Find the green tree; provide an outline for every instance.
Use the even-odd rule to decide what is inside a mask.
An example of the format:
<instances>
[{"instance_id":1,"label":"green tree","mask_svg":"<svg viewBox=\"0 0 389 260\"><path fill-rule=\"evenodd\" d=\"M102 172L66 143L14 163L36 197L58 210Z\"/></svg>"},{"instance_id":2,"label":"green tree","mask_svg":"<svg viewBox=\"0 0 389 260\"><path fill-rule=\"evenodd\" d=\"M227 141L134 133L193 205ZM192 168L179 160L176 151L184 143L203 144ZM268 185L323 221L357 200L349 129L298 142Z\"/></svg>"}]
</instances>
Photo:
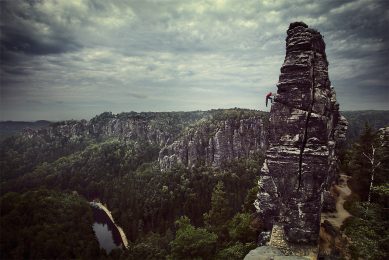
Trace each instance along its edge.
<instances>
[{"instance_id":1,"label":"green tree","mask_svg":"<svg viewBox=\"0 0 389 260\"><path fill-rule=\"evenodd\" d=\"M353 194L345 204L345 208L354 216L346 220L342 228L350 239L350 251L353 259L388 259L388 239L389 235L388 230L388 220L384 208L388 206L388 179L389 157L387 136L384 131L374 132L373 129L366 124L364 130L357 143L355 143L349 153L348 169L352 172L352 178L350 184ZM363 201L361 203L358 198Z\"/></svg>"},{"instance_id":2,"label":"green tree","mask_svg":"<svg viewBox=\"0 0 389 260\"><path fill-rule=\"evenodd\" d=\"M252 219L251 214L247 213L237 213L229 223L228 226L229 237L230 237L232 241L238 241L242 242L251 243L256 241L256 231L251 225Z\"/></svg>"},{"instance_id":3,"label":"green tree","mask_svg":"<svg viewBox=\"0 0 389 260\"><path fill-rule=\"evenodd\" d=\"M242 207L243 212L253 213L257 211L256 210L254 204L255 199L256 201L257 195L259 190L258 185L255 184L255 186L253 188L249 189L245 198L244 203Z\"/></svg>"},{"instance_id":4,"label":"green tree","mask_svg":"<svg viewBox=\"0 0 389 260\"><path fill-rule=\"evenodd\" d=\"M373 187L373 193L376 197L377 203L381 205L385 208L389 208L389 183L384 183L384 184Z\"/></svg>"},{"instance_id":5,"label":"green tree","mask_svg":"<svg viewBox=\"0 0 389 260\"><path fill-rule=\"evenodd\" d=\"M232 244L221 250L220 250L216 256L216 259L225 260L225 259L232 260L240 260L244 258L249 252L251 250L255 248L256 247L255 243L248 243L244 244L240 242L239 242Z\"/></svg>"},{"instance_id":6,"label":"green tree","mask_svg":"<svg viewBox=\"0 0 389 260\"><path fill-rule=\"evenodd\" d=\"M178 228L175 239L170 243L171 247L171 257L174 259L212 259L214 255L216 247L217 235L202 228L196 228L190 224L190 219L184 215L183 217L176 221Z\"/></svg>"},{"instance_id":7,"label":"green tree","mask_svg":"<svg viewBox=\"0 0 389 260\"><path fill-rule=\"evenodd\" d=\"M354 202L348 209L353 216L346 220L342 227L349 238L351 242L349 246L351 254L354 259L388 259L388 239L389 237L388 222L385 218L385 212L379 205L365 202Z\"/></svg>"},{"instance_id":8,"label":"green tree","mask_svg":"<svg viewBox=\"0 0 389 260\"><path fill-rule=\"evenodd\" d=\"M227 196L226 192L224 191L224 187L223 182L219 181L214 188L211 199L211 210L203 215L205 224L207 229L218 234L220 240L222 241L227 238L228 234L228 228L227 230L228 221L231 216L231 210Z\"/></svg>"},{"instance_id":9,"label":"green tree","mask_svg":"<svg viewBox=\"0 0 389 260\"><path fill-rule=\"evenodd\" d=\"M170 250L169 243L173 240L172 234L169 229L163 237L159 234L151 232L145 236L139 239L135 243L131 243L129 249L124 252L126 259L135 259L133 260L142 259L166 259Z\"/></svg>"},{"instance_id":10,"label":"green tree","mask_svg":"<svg viewBox=\"0 0 389 260\"><path fill-rule=\"evenodd\" d=\"M384 150L385 146L382 146L382 142L377 134L367 123L363 132L358 141L351 147L349 158L348 169L351 173L353 178L350 182L350 186L354 193L358 194L363 201L370 200L370 195L375 185L383 182L385 178L383 175L383 165L381 161L385 155Z\"/></svg>"},{"instance_id":11,"label":"green tree","mask_svg":"<svg viewBox=\"0 0 389 260\"><path fill-rule=\"evenodd\" d=\"M100 253L98 243L96 239L92 228L93 220L93 214L90 205L83 198L76 195L68 194L47 190L39 190L27 192L22 194L12 193L8 193L0 197L0 228L1 232L0 241L0 259L72 259L76 258L85 259L96 258L104 255Z\"/></svg>"}]
</instances>

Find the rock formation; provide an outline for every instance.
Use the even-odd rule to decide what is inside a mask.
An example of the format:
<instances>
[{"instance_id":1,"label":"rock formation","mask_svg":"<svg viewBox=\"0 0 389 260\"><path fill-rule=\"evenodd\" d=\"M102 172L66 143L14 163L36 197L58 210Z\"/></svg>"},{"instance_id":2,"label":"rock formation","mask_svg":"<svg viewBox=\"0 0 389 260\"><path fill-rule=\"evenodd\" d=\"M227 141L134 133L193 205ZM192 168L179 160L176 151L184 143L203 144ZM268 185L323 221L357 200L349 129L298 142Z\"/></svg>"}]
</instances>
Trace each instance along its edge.
<instances>
[{"instance_id":1,"label":"rock formation","mask_svg":"<svg viewBox=\"0 0 389 260\"><path fill-rule=\"evenodd\" d=\"M40 129L25 129L24 136L31 138L42 138L48 141L60 138L68 142L74 141L80 138L84 138L101 139L113 137L133 140L139 142L145 142L162 147L175 137L175 134L169 129L168 124L163 125L159 125L158 119L152 118L151 119L134 112L136 116L132 115L120 116L111 114L106 112L88 121L84 120L79 121L73 120L54 123L47 127Z\"/></svg>"},{"instance_id":2,"label":"rock formation","mask_svg":"<svg viewBox=\"0 0 389 260\"><path fill-rule=\"evenodd\" d=\"M389 147L389 126L383 128L380 128L378 131L378 136L382 147L387 148Z\"/></svg>"},{"instance_id":3,"label":"rock formation","mask_svg":"<svg viewBox=\"0 0 389 260\"><path fill-rule=\"evenodd\" d=\"M348 122L339 114L339 106L336 100L335 92L328 78L328 64L325 51L325 44L320 33L301 22L291 23L287 31L286 46L286 54L277 86L278 90L271 108L269 131L269 147L266 153L266 158L262 168L259 183L259 192L255 204L258 215L262 220L265 228L272 232L270 245L277 247L286 254L297 255L308 255L303 249L298 253L295 244L302 248L306 245L316 245L319 237L320 221L323 193L336 179L337 163L337 148L344 140Z\"/></svg>"},{"instance_id":4,"label":"rock formation","mask_svg":"<svg viewBox=\"0 0 389 260\"><path fill-rule=\"evenodd\" d=\"M86 140L102 140L108 138L118 138L151 144L161 149L158 158L161 170L165 171L179 165L189 168L201 165L220 167L231 160L248 156L253 153L265 151L267 146L267 129L263 123L263 113L259 112L239 109L224 110L198 111L193 112L141 113L130 112L116 115L106 112L88 121L84 120L79 121L73 120L54 123L47 127L40 129L24 129L23 138L33 139L40 143L64 148L82 143Z\"/></svg>"},{"instance_id":5,"label":"rock formation","mask_svg":"<svg viewBox=\"0 0 389 260\"><path fill-rule=\"evenodd\" d=\"M286 256L279 250L273 247L263 246L252 250L245 256L244 260L306 260L308 259L304 257L292 256Z\"/></svg>"},{"instance_id":6,"label":"rock formation","mask_svg":"<svg viewBox=\"0 0 389 260\"><path fill-rule=\"evenodd\" d=\"M225 163L234 159L245 157L252 153L265 150L266 142L266 133L261 117L253 117L242 120L229 119L223 122L220 127L213 128L206 124L193 129L181 138L166 146L160 151L159 158L160 166L162 170L166 170L178 165L190 168L197 166L202 163L209 166L220 167Z\"/></svg>"},{"instance_id":7,"label":"rock formation","mask_svg":"<svg viewBox=\"0 0 389 260\"><path fill-rule=\"evenodd\" d=\"M103 122L94 123L92 122L89 123L89 133L97 137L115 137L126 138L132 140L151 143L156 145L161 146L165 145L173 135L163 128L151 123L150 120L143 119L137 118L126 118L122 119L118 118L112 118Z\"/></svg>"}]
</instances>

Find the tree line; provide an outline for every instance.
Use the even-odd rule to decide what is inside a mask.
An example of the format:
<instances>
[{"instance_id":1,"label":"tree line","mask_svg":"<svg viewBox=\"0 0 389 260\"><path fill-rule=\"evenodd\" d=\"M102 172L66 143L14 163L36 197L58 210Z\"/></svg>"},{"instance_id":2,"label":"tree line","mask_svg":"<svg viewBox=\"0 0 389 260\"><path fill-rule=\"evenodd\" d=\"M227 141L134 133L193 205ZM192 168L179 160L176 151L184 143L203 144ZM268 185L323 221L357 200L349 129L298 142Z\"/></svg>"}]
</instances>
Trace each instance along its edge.
<instances>
[{"instance_id":1,"label":"tree line","mask_svg":"<svg viewBox=\"0 0 389 260\"><path fill-rule=\"evenodd\" d=\"M352 194L345 203L345 207L353 216L346 220L342 228L351 241L349 248L352 257L356 259L387 259L389 256L389 219L388 211L389 205L389 136L381 131L377 131L367 124L362 133L354 144L348 149L345 152L342 159L342 170L351 175L352 177L348 184L352 190Z\"/></svg>"}]
</instances>

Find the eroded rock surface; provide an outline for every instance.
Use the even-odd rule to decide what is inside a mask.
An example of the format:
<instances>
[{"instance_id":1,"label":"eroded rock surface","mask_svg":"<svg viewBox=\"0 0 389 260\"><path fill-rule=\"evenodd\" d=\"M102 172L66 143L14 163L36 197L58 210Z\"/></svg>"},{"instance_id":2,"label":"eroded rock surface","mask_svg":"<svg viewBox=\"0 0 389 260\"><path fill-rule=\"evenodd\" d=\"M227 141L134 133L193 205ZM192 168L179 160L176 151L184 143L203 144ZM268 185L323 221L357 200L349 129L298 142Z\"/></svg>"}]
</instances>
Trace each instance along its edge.
<instances>
[{"instance_id":1,"label":"eroded rock surface","mask_svg":"<svg viewBox=\"0 0 389 260\"><path fill-rule=\"evenodd\" d=\"M381 128L378 130L378 134L380 141L382 147L389 147L389 126L383 128Z\"/></svg>"},{"instance_id":2,"label":"eroded rock surface","mask_svg":"<svg viewBox=\"0 0 389 260\"><path fill-rule=\"evenodd\" d=\"M304 257L292 256L285 256L281 251L276 248L268 246L262 246L260 247L256 247L258 248L252 250L245 256L244 260L306 260L308 259Z\"/></svg>"},{"instance_id":3,"label":"eroded rock surface","mask_svg":"<svg viewBox=\"0 0 389 260\"><path fill-rule=\"evenodd\" d=\"M267 127L263 124L264 113L252 110L236 109L200 111L188 112L163 112L159 113L149 112L142 113L130 112L115 115L109 112L98 115L89 121L83 120L79 121L73 120L53 123L43 129L25 129L21 138L34 140L38 143L60 146L65 150L70 150L80 144L87 145L87 140L104 140L110 138L117 138L151 145L160 150L158 160L162 171L168 170L175 166L181 166L189 168L202 165L220 167L232 160L245 157L257 152L264 152L267 147Z\"/></svg>"},{"instance_id":4,"label":"eroded rock surface","mask_svg":"<svg viewBox=\"0 0 389 260\"><path fill-rule=\"evenodd\" d=\"M131 140L150 143L161 146L166 144L173 134L160 127L150 124L150 120L131 118L126 118L122 119L113 117L98 121L93 119L89 121L84 120L78 121L73 120L54 123L47 127L35 130L29 129L24 130L24 135L29 138L42 138L48 141L52 141L56 139L62 139L67 142L77 141L77 139L88 138L107 138L111 137L124 138Z\"/></svg>"},{"instance_id":5,"label":"eroded rock surface","mask_svg":"<svg viewBox=\"0 0 389 260\"><path fill-rule=\"evenodd\" d=\"M175 166L180 165L190 168L203 164L210 166L219 167L225 163L234 159L245 157L254 152L264 151L266 144L266 131L261 117L253 117L239 120L232 119L226 120L218 127L210 127L208 123L194 128L191 131L169 145L165 146L160 152L159 159L160 166L162 170L167 170Z\"/></svg>"},{"instance_id":6,"label":"eroded rock surface","mask_svg":"<svg viewBox=\"0 0 389 260\"><path fill-rule=\"evenodd\" d=\"M335 93L328 76L328 63L325 51L325 44L320 33L301 22L291 23L287 32L286 45L286 55L277 86L278 90L271 108L269 132L269 148L266 154L266 159L262 168L259 183L260 190L255 204L259 216L262 220L266 229L270 231L275 224L282 232L286 243L309 244L317 244L319 234L323 192L336 180L337 164L337 149L344 140L347 127L347 120L340 115Z\"/></svg>"}]
</instances>

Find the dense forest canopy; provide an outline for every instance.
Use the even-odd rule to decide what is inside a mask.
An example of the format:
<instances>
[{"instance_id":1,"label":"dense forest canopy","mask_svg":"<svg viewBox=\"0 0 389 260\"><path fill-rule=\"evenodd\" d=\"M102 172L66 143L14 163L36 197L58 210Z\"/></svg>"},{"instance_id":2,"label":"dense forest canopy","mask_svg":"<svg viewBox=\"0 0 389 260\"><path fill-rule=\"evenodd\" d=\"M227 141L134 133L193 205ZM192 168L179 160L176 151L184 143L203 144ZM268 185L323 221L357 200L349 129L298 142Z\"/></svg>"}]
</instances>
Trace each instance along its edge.
<instances>
[{"instance_id":1,"label":"dense forest canopy","mask_svg":"<svg viewBox=\"0 0 389 260\"><path fill-rule=\"evenodd\" d=\"M98 244L90 227L92 226L93 220L91 208L85 199L75 194L66 193L39 189L40 190L30 191L23 193L7 193L0 198L1 211L0 230L1 228L0 245L0 253L1 259L40 259L44 258L57 259L67 259L79 257L91 259L105 254L99 248Z\"/></svg>"},{"instance_id":2,"label":"dense forest canopy","mask_svg":"<svg viewBox=\"0 0 389 260\"><path fill-rule=\"evenodd\" d=\"M113 215L115 220L124 230L131 242L129 249L123 252L111 251L112 258L120 254L130 258L146 254L164 258L169 254L176 254L172 248L181 243L174 235L181 228L174 223L184 215L189 221L190 227L207 225L210 230L218 229L212 253L224 251L224 255L237 253L228 251L228 247L239 247L239 258L247 253L249 249L255 246L254 241L245 240L243 245L236 237L246 230L256 233L250 225L251 214L254 210L252 204L255 184L263 154L253 153L249 157L231 161L221 168L215 168L205 165L191 169L176 167L166 172L161 172L157 161L158 153L161 148L159 144L145 139L141 136L137 139L118 136L104 136L84 134L85 124L77 122L52 123L52 130L32 135L28 133L6 139L1 148L1 167L5 170L1 177L1 192L6 200L10 194L25 194L33 190L46 189L81 195L80 199L86 201L98 199L107 205ZM236 120L262 115L259 111L239 110L218 110L206 112L184 113L124 113L117 115L105 112L90 121L101 127L106 120L119 119L141 120L166 131L171 131L177 138L203 124L212 125L216 130L224 120ZM229 213L219 221L211 213L214 201L212 193L220 192L222 184L226 209ZM76 135L62 134L69 129L76 129ZM205 214L211 214L213 222L206 221ZM239 231L233 226L229 225L230 221L239 224Z\"/></svg>"}]
</instances>

